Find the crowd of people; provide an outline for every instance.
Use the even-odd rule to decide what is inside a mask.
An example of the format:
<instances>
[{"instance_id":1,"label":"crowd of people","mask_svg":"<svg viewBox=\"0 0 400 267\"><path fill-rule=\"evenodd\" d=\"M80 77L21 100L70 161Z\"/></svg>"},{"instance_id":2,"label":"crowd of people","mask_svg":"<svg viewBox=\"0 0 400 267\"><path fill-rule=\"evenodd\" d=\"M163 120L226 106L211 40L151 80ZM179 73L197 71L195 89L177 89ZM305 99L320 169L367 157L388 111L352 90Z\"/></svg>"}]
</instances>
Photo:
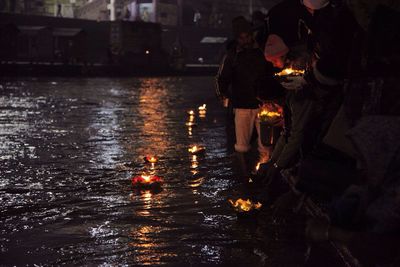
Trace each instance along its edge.
<instances>
[{"instance_id":1,"label":"crowd of people","mask_svg":"<svg viewBox=\"0 0 400 267\"><path fill-rule=\"evenodd\" d=\"M264 15L257 11L249 22L245 17L237 17L232 22L234 40L229 43L216 79L216 94L222 100L229 99L233 109L236 141L235 149L242 176L248 181L252 167L247 159L256 129L260 169L251 179L263 189L260 197L265 205L283 210L289 210L307 197L325 203L329 220L310 219L305 233L313 241L340 241L350 246L356 244L361 254L369 258L369 265L388 263L394 266L400 263L396 239L400 229L400 103L399 77L400 51L400 2L388 0L284 0ZM264 143L258 115L261 108L272 104L282 106L283 118L270 123L269 127L281 128L279 139L271 145ZM287 68L297 70L295 74L281 76L276 74Z\"/></svg>"}]
</instances>

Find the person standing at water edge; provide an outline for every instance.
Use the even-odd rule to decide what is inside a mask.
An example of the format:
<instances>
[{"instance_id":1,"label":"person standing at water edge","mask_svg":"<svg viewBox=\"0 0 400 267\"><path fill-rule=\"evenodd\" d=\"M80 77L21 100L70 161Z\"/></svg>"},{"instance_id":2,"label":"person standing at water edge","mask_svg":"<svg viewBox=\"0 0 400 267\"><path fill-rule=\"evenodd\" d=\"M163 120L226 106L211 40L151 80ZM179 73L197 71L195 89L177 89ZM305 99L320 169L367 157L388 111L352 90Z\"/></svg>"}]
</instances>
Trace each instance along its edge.
<instances>
[{"instance_id":1,"label":"person standing at water edge","mask_svg":"<svg viewBox=\"0 0 400 267\"><path fill-rule=\"evenodd\" d=\"M262 84L268 76L272 77L272 65L265 60L262 52L253 38L251 24L243 17L237 17L232 21L233 33L237 43L226 53L216 78L216 93L219 98L223 99L228 98L232 101L235 117L235 127L236 141L235 148L241 167L242 174L247 176L249 171L246 166L245 155L251 148L250 143L254 127L255 125L258 133L258 149L261 161L267 161L270 156L270 148L263 145L261 141L259 122L257 116L259 109L260 102L257 98L261 95L266 95L260 88L265 88L265 84Z\"/></svg>"}]
</instances>

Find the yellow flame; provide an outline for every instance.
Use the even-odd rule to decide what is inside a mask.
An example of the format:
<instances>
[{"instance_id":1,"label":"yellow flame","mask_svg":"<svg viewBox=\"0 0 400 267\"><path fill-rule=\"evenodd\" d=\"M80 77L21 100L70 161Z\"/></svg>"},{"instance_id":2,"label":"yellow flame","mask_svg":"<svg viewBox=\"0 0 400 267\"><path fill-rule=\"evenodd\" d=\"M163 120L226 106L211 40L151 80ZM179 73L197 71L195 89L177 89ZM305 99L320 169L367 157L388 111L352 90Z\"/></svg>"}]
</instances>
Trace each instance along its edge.
<instances>
[{"instance_id":1,"label":"yellow flame","mask_svg":"<svg viewBox=\"0 0 400 267\"><path fill-rule=\"evenodd\" d=\"M158 160L156 157L152 156L148 158L148 161L151 163L156 163Z\"/></svg>"},{"instance_id":2,"label":"yellow flame","mask_svg":"<svg viewBox=\"0 0 400 267\"><path fill-rule=\"evenodd\" d=\"M144 182L145 182L147 183L151 181L151 176L149 175L142 175L141 177L143 178Z\"/></svg>"},{"instance_id":3,"label":"yellow flame","mask_svg":"<svg viewBox=\"0 0 400 267\"><path fill-rule=\"evenodd\" d=\"M195 112L192 110L190 110L189 112L188 110L188 114L192 116L194 116Z\"/></svg>"},{"instance_id":4,"label":"yellow flame","mask_svg":"<svg viewBox=\"0 0 400 267\"><path fill-rule=\"evenodd\" d=\"M255 167L256 171L258 171L260 167L261 163L262 162L258 162Z\"/></svg>"},{"instance_id":5,"label":"yellow flame","mask_svg":"<svg viewBox=\"0 0 400 267\"><path fill-rule=\"evenodd\" d=\"M259 114L259 117L279 117L282 115L278 112L270 111L266 109L262 109Z\"/></svg>"},{"instance_id":6,"label":"yellow flame","mask_svg":"<svg viewBox=\"0 0 400 267\"><path fill-rule=\"evenodd\" d=\"M291 68L285 68L287 69L283 69L281 72L274 74L277 76L285 76L292 75L297 76L302 75L306 72L303 70L298 70Z\"/></svg>"},{"instance_id":7,"label":"yellow flame","mask_svg":"<svg viewBox=\"0 0 400 267\"><path fill-rule=\"evenodd\" d=\"M234 202L234 201L230 199L228 200L233 207L240 211L249 211L253 209L257 209L261 208L262 204L260 202L254 203L249 199L245 200L244 200L240 198Z\"/></svg>"}]
</instances>

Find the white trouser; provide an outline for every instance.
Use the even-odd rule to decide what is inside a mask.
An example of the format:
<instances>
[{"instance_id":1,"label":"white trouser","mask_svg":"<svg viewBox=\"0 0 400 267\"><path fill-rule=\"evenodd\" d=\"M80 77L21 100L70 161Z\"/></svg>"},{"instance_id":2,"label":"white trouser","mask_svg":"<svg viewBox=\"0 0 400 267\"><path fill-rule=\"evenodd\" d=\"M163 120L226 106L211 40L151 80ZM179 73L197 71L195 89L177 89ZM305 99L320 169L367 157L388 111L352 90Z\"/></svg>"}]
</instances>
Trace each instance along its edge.
<instances>
[{"instance_id":1,"label":"white trouser","mask_svg":"<svg viewBox=\"0 0 400 267\"><path fill-rule=\"evenodd\" d=\"M236 139L235 150L238 152L247 152L252 148L250 143L254 127L255 125L257 130L258 138L258 150L260 154L260 159L263 161L267 161L270 156L270 149L262 144L261 140L260 129L260 125L259 120L257 116L259 109L234 109L235 119L235 127Z\"/></svg>"}]
</instances>

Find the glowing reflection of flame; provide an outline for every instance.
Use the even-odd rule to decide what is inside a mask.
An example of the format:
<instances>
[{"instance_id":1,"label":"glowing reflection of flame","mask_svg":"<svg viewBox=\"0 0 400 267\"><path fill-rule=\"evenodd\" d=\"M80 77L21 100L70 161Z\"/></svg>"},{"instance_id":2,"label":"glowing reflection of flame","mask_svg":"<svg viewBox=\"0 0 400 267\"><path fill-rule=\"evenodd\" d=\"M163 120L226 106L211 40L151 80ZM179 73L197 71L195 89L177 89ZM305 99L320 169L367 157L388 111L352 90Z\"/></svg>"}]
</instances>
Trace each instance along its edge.
<instances>
[{"instance_id":1,"label":"glowing reflection of flame","mask_svg":"<svg viewBox=\"0 0 400 267\"><path fill-rule=\"evenodd\" d=\"M142 147L143 151L135 151L145 155L148 154L152 155L156 154L163 155L170 145L168 136L172 134L168 130L167 124L168 106L166 99L168 99L167 81L156 78L148 78L141 81L141 86L139 90L139 102L138 109L133 111L134 113L138 113L143 120L143 124L134 125L139 128L142 131L138 134L145 139L141 140L146 143L146 147Z\"/></svg>"},{"instance_id":2,"label":"glowing reflection of flame","mask_svg":"<svg viewBox=\"0 0 400 267\"><path fill-rule=\"evenodd\" d=\"M197 159L197 155L192 155L191 162L191 168L194 169L198 168L199 165Z\"/></svg>"},{"instance_id":3,"label":"glowing reflection of flame","mask_svg":"<svg viewBox=\"0 0 400 267\"><path fill-rule=\"evenodd\" d=\"M153 266L155 262L164 262L164 258L173 258L177 257L177 254L172 252L162 252L166 245L162 237L163 233L169 230L158 226L144 225L136 228L132 228L129 234L130 239L133 241L127 244L135 250L135 258L134 256L135 264L133 265L149 265Z\"/></svg>"},{"instance_id":4,"label":"glowing reflection of flame","mask_svg":"<svg viewBox=\"0 0 400 267\"><path fill-rule=\"evenodd\" d=\"M230 199L228 200L230 204L234 207L236 211L243 212L248 212L248 211L260 209L262 206L261 202L253 203L250 199L244 200L240 198L235 201L234 201Z\"/></svg>"},{"instance_id":5,"label":"glowing reflection of flame","mask_svg":"<svg viewBox=\"0 0 400 267\"><path fill-rule=\"evenodd\" d=\"M194 188L196 188L202 185L204 181L204 177L200 177L200 178L190 181L189 186L189 187Z\"/></svg>"},{"instance_id":6,"label":"glowing reflection of flame","mask_svg":"<svg viewBox=\"0 0 400 267\"><path fill-rule=\"evenodd\" d=\"M188 151L193 154L196 154L201 153L205 151L205 148L203 146L199 146L195 145L188 149Z\"/></svg>"},{"instance_id":7,"label":"glowing reflection of flame","mask_svg":"<svg viewBox=\"0 0 400 267\"><path fill-rule=\"evenodd\" d=\"M192 162L191 167L193 169L194 169L198 168L199 164L198 166L198 162Z\"/></svg>"},{"instance_id":8,"label":"glowing reflection of flame","mask_svg":"<svg viewBox=\"0 0 400 267\"><path fill-rule=\"evenodd\" d=\"M200 118L205 118L206 116L206 104L202 104L204 105L198 107L199 115Z\"/></svg>"},{"instance_id":9,"label":"glowing reflection of flame","mask_svg":"<svg viewBox=\"0 0 400 267\"><path fill-rule=\"evenodd\" d=\"M191 121L188 122L187 121L185 125L189 127L197 126L195 125L197 124Z\"/></svg>"}]
</instances>

